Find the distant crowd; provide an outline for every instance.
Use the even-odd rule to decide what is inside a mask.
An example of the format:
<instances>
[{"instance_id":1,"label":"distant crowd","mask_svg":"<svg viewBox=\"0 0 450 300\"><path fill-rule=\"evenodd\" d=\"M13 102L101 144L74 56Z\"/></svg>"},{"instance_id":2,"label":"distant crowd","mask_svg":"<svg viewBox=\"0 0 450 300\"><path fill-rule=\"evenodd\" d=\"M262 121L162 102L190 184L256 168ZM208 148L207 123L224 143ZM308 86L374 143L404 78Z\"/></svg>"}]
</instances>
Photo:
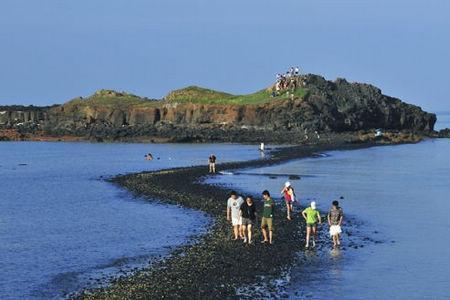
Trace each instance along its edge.
<instances>
[{"instance_id":1,"label":"distant crowd","mask_svg":"<svg viewBox=\"0 0 450 300\"><path fill-rule=\"evenodd\" d=\"M301 85L300 78L300 69L297 65L296 67L291 67L284 73L278 73L276 76L275 90L273 92L272 96L277 96L284 91L294 91L297 87Z\"/></svg>"}]
</instances>

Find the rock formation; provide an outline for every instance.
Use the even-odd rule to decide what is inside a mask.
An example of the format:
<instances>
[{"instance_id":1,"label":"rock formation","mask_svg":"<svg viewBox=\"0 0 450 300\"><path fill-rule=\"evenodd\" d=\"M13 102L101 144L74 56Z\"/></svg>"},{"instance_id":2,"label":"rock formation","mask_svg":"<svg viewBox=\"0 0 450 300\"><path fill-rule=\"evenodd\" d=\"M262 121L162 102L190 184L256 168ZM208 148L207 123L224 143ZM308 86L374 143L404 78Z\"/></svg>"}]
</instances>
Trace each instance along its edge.
<instances>
[{"instance_id":1,"label":"rock formation","mask_svg":"<svg viewBox=\"0 0 450 300\"><path fill-rule=\"evenodd\" d=\"M53 136L73 136L89 138L114 140L135 137L149 137L162 138L169 141L201 141L254 142L263 140L267 142L300 142L323 134L346 133L371 130L378 128L386 130L407 131L423 134L433 133L436 115L424 112L421 108L382 94L381 90L369 84L350 83L343 79L328 81L322 77L314 75L301 76L302 86L295 91L282 91L282 95L272 97L270 90L263 90L254 94L239 96L196 87L191 87L172 92L163 100L152 100L125 93L106 90L99 91L87 99L77 98L64 104L50 107L0 107L0 129L15 129L22 132L33 134L38 133Z\"/></svg>"}]
</instances>

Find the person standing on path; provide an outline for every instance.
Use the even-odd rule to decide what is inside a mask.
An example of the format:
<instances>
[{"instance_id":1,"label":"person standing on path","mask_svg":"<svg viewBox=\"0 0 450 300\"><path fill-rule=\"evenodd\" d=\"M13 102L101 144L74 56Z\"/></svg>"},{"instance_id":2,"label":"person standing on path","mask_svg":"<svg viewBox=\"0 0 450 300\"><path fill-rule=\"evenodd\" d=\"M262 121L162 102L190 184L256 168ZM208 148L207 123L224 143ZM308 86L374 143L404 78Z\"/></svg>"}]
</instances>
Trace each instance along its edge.
<instances>
[{"instance_id":1,"label":"person standing on path","mask_svg":"<svg viewBox=\"0 0 450 300\"><path fill-rule=\"evenodd\" d=\"M309 243L311 235L312 232L312 236L313 246L314 248L316 244L315 241L317 237L317 223L321 224L321 218L320 214L318 210L316 210L316 205L315 201L311 202L310 207L306 208L302 213L302 215L306 222L306 243L305 248L309 248Z\"/></svg>"},{"instance_id":2,"label":"person standing on path","mask_svg":"<svg viewBox=\"0 0 450 300\"><path fill-rule=\"evenodd\" d=\"M209 173L216 173L216 159L217 159L215 155L213 154L212 153L209 157Z\"/></svg>"},{"instance_id":3,"label":"person standing on path","mask_svg":"<svg viewBox=\"0 0 450 300\"><path fill-rule=\"evenodd\" d=\"M241 227L242 223L242 221L240 211L241 205L242 205L244 201L242 197L238 197L237 193L234 191L232 191L229 198L227 202L227 220L232 223L233 230L234 234L234 240L236 240L240 237L242 237Z\"/></svg>"},{"instance_id":4,"label":"person standing on path","mask_svg":"<svg viewBox=\"0 0 450 300\"><path fill-rule=\"evenodd\" d=\"M273 217L274 203L271 197L270 198L270 194L266 189L262 194L264 202L262 217L261 226L262 231L264 239L261 243L265 243L269 242L271 245L273 242ZM269 231L267 234L267 230Z\"/></svg>"},{"instance_id":5,"label":"person standing on path","mask_svg":"<svg viewBox=\"0 0 450 300\"><path fill-rule=\"evenodd\" d=\"M253 226L256 222L256 206L253 202L253 198L251 196L247 196L245 202L244 201L240 208L242 220L242 231L244 238L244 243L252 244L252 234Z\"/></svg>"},{"instance_id":6,"label":"person standing on path","mask_svg":"<svg viewBox=\"0 0 450 300\"><path fill-rule=\"evenodd\" d=\"M288 220L292 220L291 215L292 212L293 214L293 203L295 200L295 193L293 188L290 182L288 182L290 181L286 182L282 190L281 189L281 193L284 197L286 205L287 211L287 218Z\"/></svg>"},{"instance_id":7,"label":"person standing on path","mask_svg":"<svg viewBox=\"0 0 450 300\"><path fill-rule=\"evenodd\" d=\"M336 200L332 202L332 206L329 212L327 217L328 219L328 223L330 227L329 231L333 241L333 247L335 248L339 246L340 244L340 235L342 232L341 226L343 219L343 215L344 217L343 211L341 207L339 207L339 202Z\"/></svg>"}]
</instances>

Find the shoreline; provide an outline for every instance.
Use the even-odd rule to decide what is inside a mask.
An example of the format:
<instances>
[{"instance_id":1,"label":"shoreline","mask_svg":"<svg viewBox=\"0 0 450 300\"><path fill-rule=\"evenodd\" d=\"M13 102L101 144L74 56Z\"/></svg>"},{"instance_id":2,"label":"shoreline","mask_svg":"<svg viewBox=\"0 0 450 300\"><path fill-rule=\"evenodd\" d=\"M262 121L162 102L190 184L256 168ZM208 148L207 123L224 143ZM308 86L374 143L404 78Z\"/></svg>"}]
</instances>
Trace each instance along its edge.
<instances>
[{"instance_id":1,"label":"shoreline","mask_svg":"<svg viewBox=\"0 0 450 300\"><path fill-rule=\"evenodd\" d=\"M113 280L109 286L97 289L87 289L73 296L74 299L173 298L178 299L194 298L211 299L236 297L235 292L240 286L256 283L261 276L273 278L278 276L297 259L291 253L303 251L304 224L298 216L291 221L287 221L279 205L274 220L274 245L260 245L260 228L254 228L255 245L247 246L238 241L232 241L230 227L225 217L225 204L229 191L223 187L207 185L199 181L209 174L206 166L195 166L115 176L110 181L128 190L137 195L155 199L161 203L184 206L208 214L212 219L211 224L207 225L209 229L195 244L178 247L166 258L151 267L146 267L132 275ZM337 150L352 150L384 145L376 143L352 144L336 144L282 147L273 151L270 158L240 162L225 163L217 166L219 170L241 170L246 168L267 166L312 156L318 152ZM256 195L257 203L260 206L260 195Z\"/></svg>"}]
</instances>

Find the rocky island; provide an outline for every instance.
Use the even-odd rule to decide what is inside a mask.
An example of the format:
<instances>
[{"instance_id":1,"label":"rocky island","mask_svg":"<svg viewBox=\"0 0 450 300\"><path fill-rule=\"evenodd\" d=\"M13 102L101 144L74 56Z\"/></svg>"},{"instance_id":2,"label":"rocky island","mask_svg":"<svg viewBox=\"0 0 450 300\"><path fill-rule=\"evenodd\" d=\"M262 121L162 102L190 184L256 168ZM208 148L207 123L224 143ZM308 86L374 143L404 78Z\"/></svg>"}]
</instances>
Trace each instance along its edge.
<instances>
[{"instance_id":1,"label":"rocky island","mask_svg":"<svg viewBox=\"0 0 450 300\"><path fill-rule=\"evenodd\" d=\"M434 114L423 111L420 107L403 102L398 99L384 95L380 89L368 84L350 83L343 79L329 81L319 76L310 74L298 76L297 80L300 84L295 88L275 94L273 86L251 94L243 95L236 95L193 86L171 92L161 100L157 100L141 97L127 93L108 90L101 90L87 98L76 98L64 104L47 107L38 107L6 106L0 107L0 140L77 140L108 141L183 142L256 142L301 144L318 142L325 139L329 142L336 139L354 142L373 140L375 129L382 129L388 141L415 141L424 136L439 136L433 129L437 118Z\"/></svg>"}]
</instances>

